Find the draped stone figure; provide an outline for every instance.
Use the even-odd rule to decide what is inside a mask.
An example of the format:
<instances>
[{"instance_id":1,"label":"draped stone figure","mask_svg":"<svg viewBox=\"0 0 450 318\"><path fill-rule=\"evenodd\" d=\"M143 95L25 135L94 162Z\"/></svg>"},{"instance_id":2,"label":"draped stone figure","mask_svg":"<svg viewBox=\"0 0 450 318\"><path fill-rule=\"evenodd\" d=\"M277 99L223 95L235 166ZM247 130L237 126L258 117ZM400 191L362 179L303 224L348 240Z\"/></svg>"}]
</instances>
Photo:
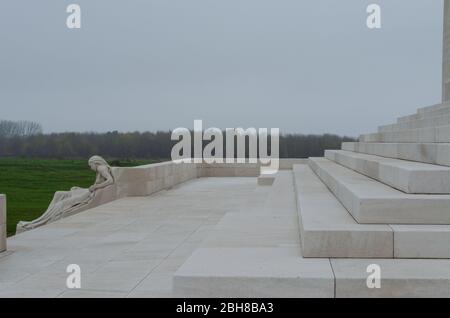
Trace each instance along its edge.
<instances>
[{"instance_id":1,"label":"draped stone figure","mask_svg":"<svg viewBox=\"0 0 450 318\"><path fill-rule=\"evenodd\" d=\"M23 221L19 222L16 229L16 233L27 231L54 221L69 215L74 214L82 210L94 199L98 191L113 184L114 180L111 169L107 162L101 156L94 156L89 159L88 163L91 169L97 173L95 183L87 189L77 187L73 187L68 191L60 191L56 192L47 210L38 218L29 222Z\"/></svg>"}]
</instances>

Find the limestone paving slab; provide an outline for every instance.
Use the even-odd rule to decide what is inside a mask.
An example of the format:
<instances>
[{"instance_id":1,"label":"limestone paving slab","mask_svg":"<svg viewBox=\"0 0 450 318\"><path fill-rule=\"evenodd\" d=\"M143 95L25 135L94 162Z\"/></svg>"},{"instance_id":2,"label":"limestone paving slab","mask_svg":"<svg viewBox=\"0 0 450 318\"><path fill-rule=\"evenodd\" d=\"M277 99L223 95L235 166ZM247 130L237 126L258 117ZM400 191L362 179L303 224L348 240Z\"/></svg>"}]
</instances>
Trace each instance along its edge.
<instances>
[{"instance_id":1,"label":"limestone paving slab","mask_svg":"<svg viewBox=\"0 0 450 318\"><path fill-rule=\"evenodd\" d=\"M203 247L274 247L282 245L299 245L299 239L295 199L293 191L293 182L292 171L282 171L277 174L276 180L270 189L263 202L263 206L255 209L250 207L240 208L226 213L220 221L209 231L209 235L205 238L201 245Z\"/></svg>"},{"instance_id":2,"label":"limestone paving slab","mask_svg":"<svg viewBox=\"0 0 450 318\"><path fill-rule=\"evenodd\" d=\"M356 298L385 297L389 298L394 297L450 297L450 260L435 260L431 259L427 260L395 259L390 260L386 259L331 259L331 262L336 282L336 297L341 298L349 297ZM368 275L367 267L372 264L379 265L381 277L380 284L380 288L367 288L367 281Z\"/></svg>"},{"instance_id":3,"label":"limestone paving slab","mask_svg":"<svg viewBox=\"0 0 450 318\"><path fill-rule=\"evenodd\" d=\"M280 171L268 193L263 208L254 210L242 209L227 213L205 238L200 249L196 250L175 274L173 283L175 295L185 297L262 297L333 297L333 277L327 259L305 259L300 255L299 235L292 171Z\"/></svg>"},{"instance_id":4,"label":"limestone paving slab","mask_svg":"<svg viewBox=\"0 0 450 318\"><path fill-rule=\"evenodd\" d=\"M147 197L137 197L120 199L87 211L12 237L8 239L10 245L8 255L0 258L0 297L63 297L106 296L115 295L126 296L141 295L154 296L159 295L172 296L172 291L167 290L166 286L147 291L145 286L141 291L139 285L155 275L172 275L190 255L208 232L201 231L205 226L217 223L226 212L237 207L245 208L249 204L258 207L266 196L266 187L257 187L256 178L237 178L212 178L196 179L175 187L169 191L163 191ZM66 268L68 264L79 264L82 270L82 289L77 293L66 288L65 283L67 277Z\"/></svg>"},{"instance_id":5,"label":"limestone paving slab","mask_svg":"<svg viewBox=\"0 0 450 318\"><path fill-rule=\"evenodd\" d=\"M188 259L176 273L173 280L175 294L184 297L313 297L334 297L334 279L330 264L327 259L311 260L299 257L298 248L215 248L202 248L194 252L192 256Z\"/></svg>"}]
</instances>

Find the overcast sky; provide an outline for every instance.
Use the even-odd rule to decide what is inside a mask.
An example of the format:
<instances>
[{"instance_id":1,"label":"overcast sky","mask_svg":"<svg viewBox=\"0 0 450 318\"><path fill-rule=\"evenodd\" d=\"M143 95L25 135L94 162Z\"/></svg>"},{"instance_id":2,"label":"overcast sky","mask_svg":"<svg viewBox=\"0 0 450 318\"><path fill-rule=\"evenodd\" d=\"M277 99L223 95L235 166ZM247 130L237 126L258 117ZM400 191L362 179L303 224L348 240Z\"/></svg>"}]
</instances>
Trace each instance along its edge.
<instances>
[{"instance_id":1,"label":"overcast sky","mask_svg":"<svg viewBox=\"0 0 450 318\"><path fill-rule=\"evenodd\" d=\"M419 107L438 103L441 98L442 30L442 0L307 0L69 0L1 0L0 5L0 118L14 120L25 119L40 122L46 132L75 131L105 131L166 130L181 127L193 128L193 119L204 119L204 127L255 127L280 128L282 132L319 133L326 132L356 136L360 133L374 131L378 125L390 123L396 117L412 113ZM373 31L366 27L366 6L376 2L382 6L382 29ZM69 31L66 26L66 6L77 2L82 8L82 29Z\"/></svg>"}]
</instances>

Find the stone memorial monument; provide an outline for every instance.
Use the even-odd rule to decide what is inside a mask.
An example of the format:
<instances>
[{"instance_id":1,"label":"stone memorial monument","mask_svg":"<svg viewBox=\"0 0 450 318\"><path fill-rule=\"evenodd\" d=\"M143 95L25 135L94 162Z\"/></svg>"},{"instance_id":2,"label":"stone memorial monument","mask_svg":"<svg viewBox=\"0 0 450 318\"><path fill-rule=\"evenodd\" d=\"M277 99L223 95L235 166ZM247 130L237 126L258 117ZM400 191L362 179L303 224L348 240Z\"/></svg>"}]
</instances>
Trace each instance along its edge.
<instances>
[{"instance_id":1,"label":"stone memorial monument","mask_svg":"<svg viewBox=\"0 0 450 318\"><path fill-rule=\"evenodd\" d=\"M357 142L345 142L339 150L327 150L324 157L281 161L281 169L269 180L257 179L261 166L247 164L161 163L130 168L111 168L101 157L93 156L88 165L98 174L95 184L88 189L73 188L67 192L57 192L46 212L33 222L19 222L17 232L34 229L9 238L7 247L15 252L5 256L0 272L0 296L83 297L322 297L450 297L450 0L445 0L443 50L442 103L418 109L414 114L397 118L393 124L379 126L375 133L362 134ZM83 278L83 289L75 291L64 287L66 266L75 262L87 273ZM4 198L0 195L0 226L3 222ZM69 215L73 216L50 225L48 223ZM95 202L104 192L109 192L104 200Z\"/></svg>"}]
</instances>

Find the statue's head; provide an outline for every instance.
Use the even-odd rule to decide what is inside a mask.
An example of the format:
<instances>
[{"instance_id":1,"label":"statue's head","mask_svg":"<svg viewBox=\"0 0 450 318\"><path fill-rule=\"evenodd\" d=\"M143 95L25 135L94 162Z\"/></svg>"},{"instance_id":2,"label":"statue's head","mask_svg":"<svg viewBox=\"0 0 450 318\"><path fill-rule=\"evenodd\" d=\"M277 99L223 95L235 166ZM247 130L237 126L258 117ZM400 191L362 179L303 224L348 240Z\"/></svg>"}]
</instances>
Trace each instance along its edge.
<instances>
[{"instance_id":1,"label":"statue's head","mask_svg":"<svg viewBox=\"0 0 450 318\"><path fill-rule=\"evenodd\" d=\"M100 166L105 166L109 167L109 165L102 157L95 155L96 156L92 156L88 161L88 163L91 169L95 171L97 171L97 168Z\"/></svg>"}]
</instances>

